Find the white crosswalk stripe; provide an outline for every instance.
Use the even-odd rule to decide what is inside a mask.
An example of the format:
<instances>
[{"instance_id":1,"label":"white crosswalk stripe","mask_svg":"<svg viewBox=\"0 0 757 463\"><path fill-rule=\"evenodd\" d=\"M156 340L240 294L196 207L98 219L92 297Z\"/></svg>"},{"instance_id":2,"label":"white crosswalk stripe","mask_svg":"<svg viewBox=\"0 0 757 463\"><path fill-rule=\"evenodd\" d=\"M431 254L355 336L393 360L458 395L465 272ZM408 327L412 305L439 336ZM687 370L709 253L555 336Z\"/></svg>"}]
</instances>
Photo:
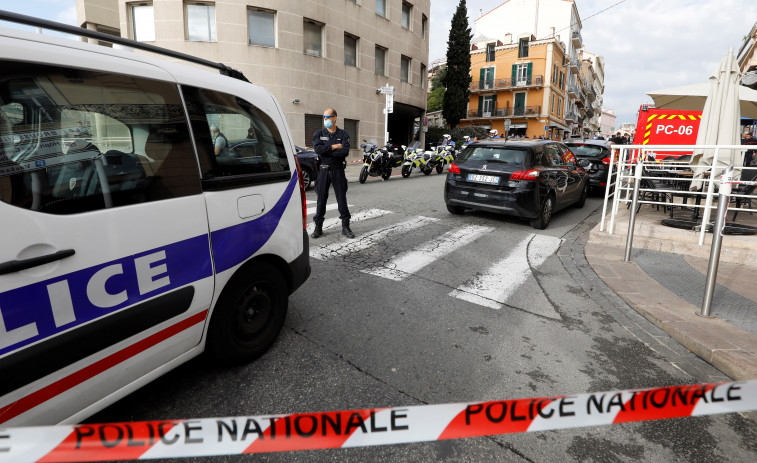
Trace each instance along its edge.
<instances>
[{"instance_id":1,"label":"white crosswalk stripe","mask_svg":"<svg viewBox=\"0 0 757 463\"><path fill-rule=\"evenodd\" d=\"M351 216L350 223L380 217L384 215L390 214L393 212L379 209L370 209L365 211L361 211ZM326 230L333 228L337 226L341 226L341 219L335 218L325 219L323 223L323 229ZM307 230L308 234L312 233L316 225L312 222L308 225Z\"/></svg>"},{"instance_id":2,"label":"white crosswalk stripe","mask_svg":"<svg viewBox=\"0 0 757 463\"><path fill-rule=\"evenodd\" d=\"M472 242L481 236L494 230L494 227L471 225L450 231L439 237L431 240L418 249L404 252L391 259L385 265L364 270L362 272L396 281L400 281L432 263L438 259Z\"/></svg>"},{"instance_id":3,"label":"white crosswalk stripe","mask_svg":"<svg viewBox=\"0 0 757 463\"><path fill-rule=\"evenodd\" d=\"M418 216L402 222L390 225L358 235L355 239L343 240L325 246L311 247L310 253L310 257L321 260L326 260L333 257L339 257L362 251L375 245L392 234L401 234L439 220L440 219ZM313 241L311 241L311 246L313 245Z\"/></svg>"},{"instance_id":4,"label":"white crosswalk stripe","mask_svg":"<svg viewBox=\"0 0 757 463\"><path fill-rule=\"evenodd\" d=\"M327 204L326 208L326 211L330 211L338 209L338 205L337 203L333 203L331 204ZM313 206L315 207L308 207L306 211L307 211L307 215L314 215L316 211L317 207ZM354 206L348 204L348 208Z\"/></svg>"},{"instance_id":5,"label":"white crosswalk stripe","mask_svg":"<svg viewBox=\"0 0 757 463\"><path fill-rule=\"evenodd\" d=\"M449 295L463 300L494 309L499 309L516 291L526 280L531 274L530 268L540 266L550 256L556 252L562 242L560 238L532 234L522 241L511 251L507 257L494 264L485 273L481 274L452 291Z\"/></svg>"}]
</instances>

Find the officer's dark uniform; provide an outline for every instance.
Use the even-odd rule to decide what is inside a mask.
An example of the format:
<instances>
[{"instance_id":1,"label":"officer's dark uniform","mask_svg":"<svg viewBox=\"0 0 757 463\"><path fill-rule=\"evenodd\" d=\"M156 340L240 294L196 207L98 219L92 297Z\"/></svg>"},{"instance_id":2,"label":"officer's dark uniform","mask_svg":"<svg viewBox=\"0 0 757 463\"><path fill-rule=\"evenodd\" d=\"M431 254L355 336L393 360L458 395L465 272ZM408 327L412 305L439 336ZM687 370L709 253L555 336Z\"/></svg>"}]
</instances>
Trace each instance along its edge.
<instances>
[{"instance_id":1,"label":"officer's dark uniform","mask_svg":"<svg viewBox=\"0 0 757 463\"><path fill-rule=\"evenodd\" d=\"M349 155L350 143L349 135L345 130L338 128L332 133L324 127L313 134L313 148L320 158L320 166L316 182L317 204L316 212L313 219L319 232L325 216L329 185L333 185L344 233L349 236L352 232L346 233L349 228L350 213L347 205L346 194L348 188L345 173L345 158ZM330 149L333 144L342 144L342 148L335 150Z\"/></svg>"}]
</instances>

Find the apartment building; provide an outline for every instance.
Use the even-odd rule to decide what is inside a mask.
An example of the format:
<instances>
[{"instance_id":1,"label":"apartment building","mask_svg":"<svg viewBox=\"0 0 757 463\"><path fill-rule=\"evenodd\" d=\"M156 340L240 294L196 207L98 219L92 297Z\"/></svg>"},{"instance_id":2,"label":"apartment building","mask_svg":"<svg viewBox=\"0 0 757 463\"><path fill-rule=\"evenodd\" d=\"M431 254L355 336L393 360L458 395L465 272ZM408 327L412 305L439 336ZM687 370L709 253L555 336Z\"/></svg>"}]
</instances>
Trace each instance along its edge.
<instances>
[{"instance_id":1,"label":"apartment building","mask_svg":"<svg viewBox=\"0 0 757 463\"><path fill-rule=\"evenodd\" d=\"M582 59L579 52L584 46L581 33L582 25L576 5L573 0L506 0L501 5L475 19L475 34L498 39L508 34L521 40L532 37L536 41L554 37L558 41L562 41L566 44L565 57L566 71L565 84L568 95L563 101L562 114L569 133L579 135L584 131L585 113L582 117L580 109L585 109L587 103L581 101L583 85L581 78Z\"/></svg>"},{"instance_id":2,"label":"apartment building","mask_svg":"<svg viewBox=\"0 0 757 463\"><path fill-rule=\"evenodd\" d=\"M613 109L609 108L602 108L599 122L600 126L598 131L598 135L602 136L607 139L614 135L614 132L616 124L616 116Z\"/></svg>"},{"instance_id":3,"label":"apartment building","mask_svg":"<svg viewBox=\"0 0 757 463\"><path fill-rule=\"evenodd\" d=\"M386 85L394 87L393 110L387 117L389 135L397 143L406 143L413 138L414 121L425 116L430 17L430 0L199 0L76 0L78 23L84 27L126 37L222 63L240 70L253 82L270 90L280 103L297 145L312 145L312 133L323 125L321 115L326 106L336 108L343 128L351 134L354 149L359 149L360 138L380 143L384 141L386 96L376 91Z\"/></svg>"},{"instance_id":4,"label":"apartment building","mask_svg":"<svg viewBox=\"0 0 757 463\"><path fill-rule=\"evenodd\" d=\"M755 22L750 31L745 37L738 51L737 60L740 71L745 74L741 84L757 90L757 22Z\"/></svg>"},{"instance_id":5,"label":"apartment building","mask_svg":"<svg viewBox=\"0 0 757 463\"><path fill-rule=\"evenodd\" d=\"M478 36L472 44L471 59L471 70L473 78L471 85L471 97L466 118L460 122L460 126L474 125L487 129L496 129L500 134L514 136L563 138L568 132L563 111L566 97L566 52L565 45L554 37L544 40L534 40L533 36L513 38L508 34L501 40Z\"/></svg>"}]
</instances>

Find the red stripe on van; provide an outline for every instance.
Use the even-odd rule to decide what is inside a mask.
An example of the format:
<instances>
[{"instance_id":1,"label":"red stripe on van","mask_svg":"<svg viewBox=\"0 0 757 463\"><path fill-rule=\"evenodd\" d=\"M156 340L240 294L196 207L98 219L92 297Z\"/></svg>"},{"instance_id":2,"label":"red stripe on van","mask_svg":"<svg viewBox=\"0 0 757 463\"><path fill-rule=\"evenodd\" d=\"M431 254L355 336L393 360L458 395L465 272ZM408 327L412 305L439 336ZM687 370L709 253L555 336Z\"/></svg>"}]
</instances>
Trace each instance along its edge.
<instances>
[{"instance_id":1,"label":"red stripe on van","mask_svg":"<svg viewBox=\"0 0 757 463\"><path fill-rule=\"evenodd\" d=\"M119 351L30 394L7 406L0 408L0 423L5 422L84 382L109 369L185 330L205 320L208 310L204 310L184 320Z\"/></svg>"}]
</instances>

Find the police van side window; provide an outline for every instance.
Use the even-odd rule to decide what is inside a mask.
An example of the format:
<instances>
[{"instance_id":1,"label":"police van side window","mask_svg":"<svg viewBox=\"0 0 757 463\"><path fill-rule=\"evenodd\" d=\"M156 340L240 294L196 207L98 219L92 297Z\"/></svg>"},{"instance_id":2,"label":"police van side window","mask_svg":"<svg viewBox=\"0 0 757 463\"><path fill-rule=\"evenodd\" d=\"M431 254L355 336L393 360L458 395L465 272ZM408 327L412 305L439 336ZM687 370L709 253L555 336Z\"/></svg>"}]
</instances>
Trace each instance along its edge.
<instances>
[{"instance_id":1,"label":"police van side window","mask_svg":"<svg viewBox=\"0 0 757 463\"><path fill-rule=\"evenodd\" d=\"M33 64L0 61L4 71L0 79L0 201L19 207L50 214L73 214L201 193L199 173L178 88L173 84L111 73L80 70Z\"/></svg>"},{"instance_id":2,"label":"police van side window","mask_svg":"<svg viewBox=\"0 0 757 463\"><path fill-rule=\"evenodd\" d=\"M205 89L183 86L182 90L187 107L199 157L205 189L222 188L251 184L284 181L290 179L290 168L281 134L273 120L261 110L245 100L235 96Z\"/></svg>"}]
</instances>

